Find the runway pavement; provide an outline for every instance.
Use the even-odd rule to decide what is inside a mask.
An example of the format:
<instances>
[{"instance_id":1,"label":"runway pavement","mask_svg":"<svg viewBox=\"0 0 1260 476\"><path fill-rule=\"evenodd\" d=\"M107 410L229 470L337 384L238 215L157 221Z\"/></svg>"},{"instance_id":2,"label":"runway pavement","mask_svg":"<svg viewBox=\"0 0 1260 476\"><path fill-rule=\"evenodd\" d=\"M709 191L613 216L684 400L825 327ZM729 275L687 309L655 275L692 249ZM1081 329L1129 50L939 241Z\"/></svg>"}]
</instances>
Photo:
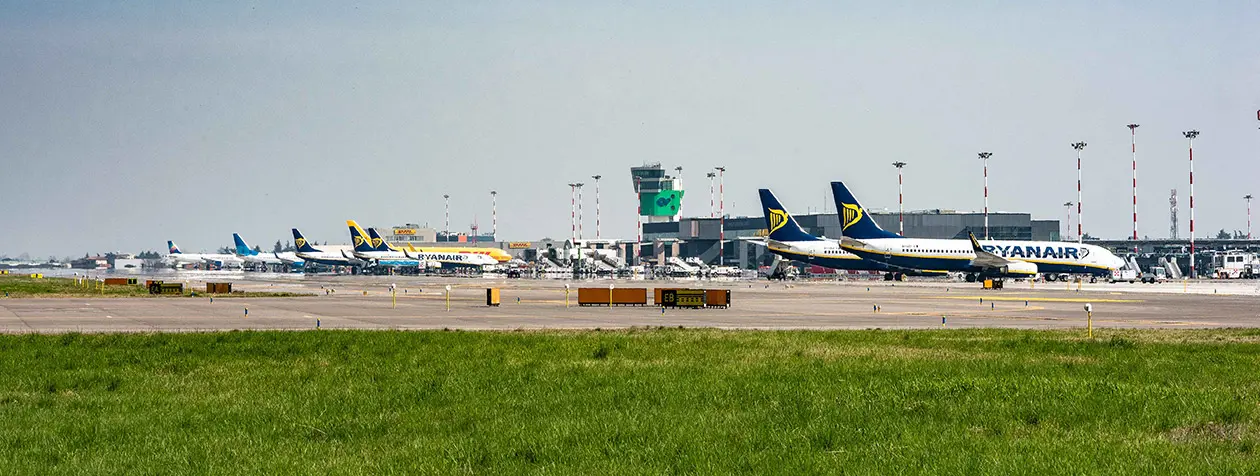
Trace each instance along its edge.
<instances>
[{"instance_id":1,"label":"runway pavement","mask_svg":"<svg viewBox=\"0 0 1260 476\"><path fill-rule=\"evenodd\" d=\"M235 289L310 292L310 297L284 298L176 297L76 299L46 298L0 299L0 333L110 332L168 332L246 329L421 329L576 329L674 326L740 329L813 329L934 328L952 328L991 327L1026 328L1083 328L1086 323L1085 303L1092 304L1095 327L1168 328L1257 327L1260 323L1260 301L1253 283L1086 284L1080 288L1062 283L1017 284L1002 290L981 290L977 284L950 282L887 283L882 281L773 283L762 281L725 282L617 281L616 287L699 287L732 289L731 309L668 310L663 313L659 307L578 307L574 291L566 308L563 281L341 276L244 277L236 281ZM495 308L484 306L485 287L502 288L502 306ZM607 287L610 281L571 283L571 287ZM391 282L399 286L396 307L387 290ZM453 285L448 312L444 286Z\"/></svg>"}]
</instances>

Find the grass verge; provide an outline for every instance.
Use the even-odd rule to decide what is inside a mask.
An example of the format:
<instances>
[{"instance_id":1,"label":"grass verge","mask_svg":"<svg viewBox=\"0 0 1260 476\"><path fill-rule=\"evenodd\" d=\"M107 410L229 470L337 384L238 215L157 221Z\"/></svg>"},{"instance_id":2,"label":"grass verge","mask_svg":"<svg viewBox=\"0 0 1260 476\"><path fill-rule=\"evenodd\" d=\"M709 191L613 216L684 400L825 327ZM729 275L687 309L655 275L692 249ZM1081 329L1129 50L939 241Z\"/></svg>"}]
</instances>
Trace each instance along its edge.
<instances>
[{"instance_id":1,"label":"grass verge","mask_svg":"<svg viewBox=\"0 0 1260 476\"><path fill-rule=\"evenodd\" d=\"M25 276L0 275L0 297L15 298L25 298L40 297L53 298L76 297L173 297L208 296L199 290L185 288L183 294L151 295L141 280L141 285L113 285L99 286L95 281L89 281L84 285L72 278L32 278ZM214 297L298 297L315 295L310 293L272 292L242 292L238 291L230 294L215 294Z\"/></svg>"},{"instance_id":2,"label":"grass verge","mask_svg":"<svg viewBox=\"0 0 1260 476\"><path fill-rule=\"evenodd\" d=\"M1260 469L1258 424L1260 331L1101 331L1102 337L1088 342L1077 333L1009 330L772 332L658 329L609 332L235 332L207 334L0 336L0 466L12 473L84 472L451 473L884 473L1254 473Z\"/></svg>"}]
</instances>

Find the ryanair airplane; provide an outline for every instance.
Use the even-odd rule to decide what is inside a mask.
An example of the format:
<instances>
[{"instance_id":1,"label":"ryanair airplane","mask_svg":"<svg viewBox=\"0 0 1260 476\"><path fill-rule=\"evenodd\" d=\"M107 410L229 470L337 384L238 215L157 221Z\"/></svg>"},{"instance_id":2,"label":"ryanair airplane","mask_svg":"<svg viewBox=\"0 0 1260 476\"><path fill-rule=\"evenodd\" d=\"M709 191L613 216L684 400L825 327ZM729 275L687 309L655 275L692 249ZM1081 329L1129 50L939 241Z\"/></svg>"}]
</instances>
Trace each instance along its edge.
<instances>
[{"instance_id":1,"label":"ryanair airplane","mask_svg":"<svg viewBox=\"0 0 1260 476\"><path fill-rule=\"evenodd\" d=\"M496 265L500 262L493 257L486 254L463 252L419 251L412 247L407 250L402 250L391 245L383 239L376 229L368 227L367 231L370 242L377 251L401 252L405 256L420 263L440 263L441 265L474 266Z\"/></svg>"},{"instance_id":2,"label":"ryanair airplane","mask_svg":"<svg viewBox=\"0 0 1260 476\"><path fill-rule=\"evenodd\" d=\"M857 270L884 271L887 279L900 278L901 274L922 275L941 275L945 273L926 273L911 269L901 269L881 262L864 259L843 249L839 241L816 237L804 231L769 189L760 189L759 192L767 227L769 232L764 244L771 253L787 259L839 270Z\"/></svg>"},{"instance_id":3,"label":"ryanair airplane","mask_svg":"<svg viewBox=\"0 0 1260 476\"><path fill-rule=\"evenodd\" d=\"M881 229L842 182L832 182L833 193L840 215L843 235L840 245L843 249L860 257L892 266L924 270L965 272L968 283L984 278L1021 277L1034 277L1039 273L1060 273L1102 276L1125 265L1125 261L1102 247L1066 242L986 240L978 241L973 234L969 240L953 239L928 239L908 238Z\"/></svg>"},{"instance_id":4,"label":"ryanair airplane","mask_svg":"<svg viewBox=\"0 0 1260 476\"><path fill-rule=\"evenodd\" d=\"M344 246L323 246L317 248L310 244L298 229L292 228L296 253L296 257L308 262L332 266L362 266L364 262L355 258L345 257L344 252ZM285 255L276 255L284 261Z\"/></svg>"},{"instance_id":5,"label":"ryanair airplane","mask_svg":"<svg viewBox=\"0 0 1260 476\"><path fill-rule=\"evenodd\" d=\"M421 263L417 260L409 258L402 252L391 248L378 237L374 239L353 220L347 220L347 224L353 244L353 248L349 254L342 253L348 257L353 257L367 262L373 265L392 267L419 267Z\"/></svg>"}]
</instances>

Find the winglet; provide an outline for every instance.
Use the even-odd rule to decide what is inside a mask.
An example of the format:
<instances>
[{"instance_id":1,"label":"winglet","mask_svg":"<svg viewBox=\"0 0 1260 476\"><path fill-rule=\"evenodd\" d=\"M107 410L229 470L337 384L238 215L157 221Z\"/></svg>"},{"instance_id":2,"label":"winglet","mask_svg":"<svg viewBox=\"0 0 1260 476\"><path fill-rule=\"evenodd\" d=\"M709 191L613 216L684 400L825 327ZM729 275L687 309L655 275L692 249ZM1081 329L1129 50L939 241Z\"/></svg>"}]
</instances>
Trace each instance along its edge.
<instances>
[{"instance_id":1,"label":"winglet","mask_svg":"<svg viewBox=\"0 0 1260 476\"><path fill-rule=\"evenodd\" d=\"M972 244L973 250L978 252L983 250L977 239L974 234L974 233L969 231L968 233L971 244Z\"/></svg>"}]
</instances>

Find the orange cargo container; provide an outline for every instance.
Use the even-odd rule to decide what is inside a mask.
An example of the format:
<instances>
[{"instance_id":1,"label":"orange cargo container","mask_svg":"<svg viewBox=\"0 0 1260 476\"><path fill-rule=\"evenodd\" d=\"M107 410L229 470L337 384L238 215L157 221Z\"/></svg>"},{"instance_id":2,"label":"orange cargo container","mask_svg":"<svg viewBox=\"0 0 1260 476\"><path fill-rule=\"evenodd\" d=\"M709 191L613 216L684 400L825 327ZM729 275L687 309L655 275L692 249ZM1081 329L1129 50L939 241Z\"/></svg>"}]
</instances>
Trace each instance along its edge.
<instances>
[{"instance_id":1,"label":"orange cargo container","mask_svg":"<svg viewBox=\"0 0 1260 476\"><path fill-rule=\"evenodd\" d=\"M129 278L104 278L104 285L122 285L135 284L134 280L129 283Z\"/></svg>"},{"instance_id":2,"label":"orange cargo container","mask_svg":"<svg viewBox=\"0 0 1260 476\"><path fill-rule=\"evenodd\" d=\"M226 294L230 294L232 291L232 287L231 283L211 283L207 282L206 285L206 293Z\"/></svg>"},{"instance_id":3,"label":"orange cargo container","mask_svg":"<svg viewBox=\"0 0 1260 476\"><path fill-rule=\"evenodd\" d=\"M706 307L714 307L729 308L731 303L731 291L723 289L710 289L705 291L705 302Z\"/></svg>"},{"instance_id":4,"label":"orange cargo container","mask_svg":"<svg viewBox=\"0 0 1260 476\"><path fill-rule=\"evenodd\" d=\"M610 305L625 306L642 306L647 304L647 288L615 288L611 290L607 288L578 288L578 304L582 306L606 306Z\"/></svg>"}]
</instances>

